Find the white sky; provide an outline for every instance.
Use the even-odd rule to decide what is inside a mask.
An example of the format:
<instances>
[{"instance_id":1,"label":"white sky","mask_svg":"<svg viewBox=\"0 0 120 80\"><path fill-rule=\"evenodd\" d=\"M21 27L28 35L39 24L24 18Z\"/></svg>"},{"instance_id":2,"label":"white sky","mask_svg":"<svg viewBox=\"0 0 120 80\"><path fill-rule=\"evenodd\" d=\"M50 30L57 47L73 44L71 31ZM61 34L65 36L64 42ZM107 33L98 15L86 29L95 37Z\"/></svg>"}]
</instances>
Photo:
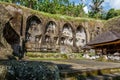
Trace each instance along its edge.
<instances>
[{"instance_id":1,"label":"white sky","mask_svg":"<svg viewBox=\"0 0 120 80\"><path fill-rule=\"evenodd\" d=\"M107 5L108 3L110 7L116 9L120 9L120 0L105 0L105 4Z\"/></svg>"}]
</instances>

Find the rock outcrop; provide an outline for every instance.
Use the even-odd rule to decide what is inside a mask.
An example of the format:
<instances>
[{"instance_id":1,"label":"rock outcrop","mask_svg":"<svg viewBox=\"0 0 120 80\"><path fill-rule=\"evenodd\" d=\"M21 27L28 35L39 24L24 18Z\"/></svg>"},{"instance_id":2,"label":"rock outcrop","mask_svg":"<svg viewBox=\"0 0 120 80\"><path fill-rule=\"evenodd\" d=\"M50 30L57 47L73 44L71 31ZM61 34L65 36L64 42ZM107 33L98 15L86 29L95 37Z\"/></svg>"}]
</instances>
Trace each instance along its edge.
<instances>
[{"instance_id":1,"label":"rock outcrop","mask_svg":"<svg viewBox=\"0 0 120 80\"><path fill-rule=\"evenodd\" d=\"M57 66L52 63L45 62L29 61L16 61L12 60L10 61L0 61L0 80L60 80L59 71L57 67Z\"/></svg>"},{"instance_id":2,"label":"rock outcrop","mask_svg":"<svg viewBox=\"0 0 120 80\"><path fill-rule=\"evenodd\" d=\"M68 17L69 16L56 15L45 13L37 11L27 8L13 4L4 3L0 3L0 46L1 54L7 54L7 52L11 54L12 53L20 58L22 58L24 54L25 51L38 51L57 52L67 53L74 52L80 52L83 46L90 40L102 32L104 23L103 22L103 21L91 19L82 18ZM64 48L65 50L62 49Z\"/></svg>"},{"instance_id":3,"label":"rock outcrop","mask_svg":"<svg viewBox=\"0 0 120 80\"><path fill-rule=\"evenodd\" d=\"M115 30L119 32L120 30L120 16L113 18L107 21L106 22L104 26L104 31L111 30Z\"/></svg>"}]
</instances>

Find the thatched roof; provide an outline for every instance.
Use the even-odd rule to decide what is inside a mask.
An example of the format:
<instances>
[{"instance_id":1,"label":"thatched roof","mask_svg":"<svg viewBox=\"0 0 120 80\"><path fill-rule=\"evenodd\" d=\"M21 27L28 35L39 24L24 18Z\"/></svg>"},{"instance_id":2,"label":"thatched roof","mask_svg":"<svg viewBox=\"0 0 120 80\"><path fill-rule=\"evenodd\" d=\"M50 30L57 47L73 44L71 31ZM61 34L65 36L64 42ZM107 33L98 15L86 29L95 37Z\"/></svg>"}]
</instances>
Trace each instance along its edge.
<instances>
[{"instance_id":1,"label":"thatched roof","mask_svg":"<svg viewBox=\"0 0 120 80\"><path fill-rule=\"evenodd\" d=\"M94 45L98 44L111 42L115 41L120 40L120 32L118 32L114 30L110 30L110 31L105 32L99 35L89 42L86 44L90 45Z\"/></svg>"}]
</instances>

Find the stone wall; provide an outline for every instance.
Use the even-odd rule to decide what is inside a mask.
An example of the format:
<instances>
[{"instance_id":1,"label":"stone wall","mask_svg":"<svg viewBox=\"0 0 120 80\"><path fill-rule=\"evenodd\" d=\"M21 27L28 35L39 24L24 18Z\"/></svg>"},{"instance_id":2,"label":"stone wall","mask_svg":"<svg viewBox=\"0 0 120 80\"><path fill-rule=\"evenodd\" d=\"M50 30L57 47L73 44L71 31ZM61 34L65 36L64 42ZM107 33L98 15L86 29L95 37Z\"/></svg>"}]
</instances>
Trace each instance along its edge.
<instances>
[{"instance_id":1,"label":"stone wall","mask_svg":"<svg viewBox=\"0 0 120 80\"><path fill-rule=\"evenodd\" d=\"M4 45L9 46L10 49L13 50L13 53L18 56L18 53L20 53L19 56L25 51L24 49L25 47L27 51L46 51L66 53L73 52L80 52L83 46L89 41L102 32L104 23L103 22L103 21L91 19L83 18L79 18L59 15L45 13L37 11L20 6L17 6L13 4L4 3L0 3L0 21L1 25L0 27L1 29L0 34L1 36L0 41L0 45ZM11 30L11 31L8 30L8 26ZM6 37L1 35L6 35ZM5 43L2 41L6 41ZM0 48L1 50L2 46ZM10 32L9 34L7 33Z\"/></svg>"}]
</instances>

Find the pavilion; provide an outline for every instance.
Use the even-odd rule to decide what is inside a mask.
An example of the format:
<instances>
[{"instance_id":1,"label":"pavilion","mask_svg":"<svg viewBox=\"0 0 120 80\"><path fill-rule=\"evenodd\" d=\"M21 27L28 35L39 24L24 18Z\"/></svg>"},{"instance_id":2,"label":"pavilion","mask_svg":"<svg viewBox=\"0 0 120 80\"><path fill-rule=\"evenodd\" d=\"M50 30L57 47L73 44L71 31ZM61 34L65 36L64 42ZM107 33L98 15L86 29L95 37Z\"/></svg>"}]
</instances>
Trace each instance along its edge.
<instances>
[{"instance_id":1,"label":"pavilion","mask_svg":"<svg viewBox=\"0 0 120 80\"><path fill-rule=\"evenodd\" d=\"M89 42L88 41L87 45L92 47L93 48L97 51L101 51L102 54L114 54L115 52L119 52L120 54L120 32L119 32L115 30L111 30L107 31L99 35Z\"/></svg>"}]
</instances>

